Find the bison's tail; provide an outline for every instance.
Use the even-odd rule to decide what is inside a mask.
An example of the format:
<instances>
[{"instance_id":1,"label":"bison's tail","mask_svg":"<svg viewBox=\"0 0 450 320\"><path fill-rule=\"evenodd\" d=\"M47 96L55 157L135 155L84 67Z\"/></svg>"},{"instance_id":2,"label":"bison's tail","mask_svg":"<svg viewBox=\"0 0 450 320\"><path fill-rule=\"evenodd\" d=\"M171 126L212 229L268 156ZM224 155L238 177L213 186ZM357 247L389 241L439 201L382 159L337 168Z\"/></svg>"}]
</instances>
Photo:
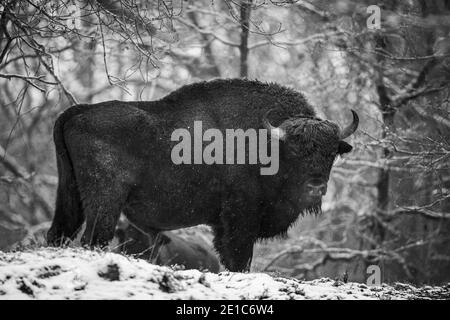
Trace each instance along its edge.
<instances>
[{"instance_id":1,"label":"bison's tail","mask_svg":"<svg viewBox=\"0 0 450 320\"><path fill-rule=\"evenodd\" d=\"M53 134L56 152L58 175L58 183L56 200L55 213L53 220L52 225L47 234L47 240L49 244L56 245L60 245L66 238L73 239L76 235L82 226L84 219L79 190L76 183L75 174L71 159L65 142L64 133L64 125L68 119L82 111L82 106L75 106L64 112L57 120L54 127Z\"/></svg>"}]
</instances>

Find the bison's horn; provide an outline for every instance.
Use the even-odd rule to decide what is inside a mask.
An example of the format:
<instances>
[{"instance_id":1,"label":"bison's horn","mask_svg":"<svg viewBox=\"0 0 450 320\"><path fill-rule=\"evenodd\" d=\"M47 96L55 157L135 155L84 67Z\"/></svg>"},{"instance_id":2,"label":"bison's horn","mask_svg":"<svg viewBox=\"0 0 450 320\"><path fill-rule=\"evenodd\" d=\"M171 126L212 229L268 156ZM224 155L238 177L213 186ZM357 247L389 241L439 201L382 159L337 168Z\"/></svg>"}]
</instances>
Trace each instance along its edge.
<instances>
[{"instance_id":1,"label":"bison's horn","mask_svg":"<svg viewBox=\"0 0 450 320\"><path fill-rule=\"evenodd\" d=\"M354 110L351 110L353 116L353 120L352 123L341 131L340 138L342 140L349 137L351 135L357 130L359 122L359 118L357 114Z\"/></svg>"},{"instance_id":2,"label":"bison's horn","mask_svg":"<svg viewBox=\"0 0 450 320\"><path fill-rule=\"evenodd\" d=\"M268 120L267 118L268 114L273 110L269 110L265 115L263 118L263 123L265 128L270 132L271 136L272 137L279 140L285 140L286 136L286 131L281 128L272 126Z\"/></svg>"}]
</instances>

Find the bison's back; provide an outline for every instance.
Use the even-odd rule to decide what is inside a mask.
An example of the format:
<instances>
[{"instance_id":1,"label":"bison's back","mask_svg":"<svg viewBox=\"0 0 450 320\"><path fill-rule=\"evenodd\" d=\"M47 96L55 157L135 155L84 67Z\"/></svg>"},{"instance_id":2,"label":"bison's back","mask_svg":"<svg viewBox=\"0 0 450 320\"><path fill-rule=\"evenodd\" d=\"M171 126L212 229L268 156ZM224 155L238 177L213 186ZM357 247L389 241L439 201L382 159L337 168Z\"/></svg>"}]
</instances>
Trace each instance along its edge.
<instances>
[{"instance_id":1,"label":"bison's back","mask_svg":"<svg viewBox=\"0 0 450 320\"><path fill-rule=\"evenodd\" d=\"M301 115L315 117L315 111L302 94L289 88L273 83L264 83L256 80L236 79L216 79L216 80L200 82L184 86L174 91L160 100L153 102L130 102L135 106L153 114L157 114L173 124L178 124L177 128L192 126L194 120L203 122L206 129L210 127L221 129L235 129L262 128L261 118L268 111L273 109L277 111L272 116L275 125L289 117Z\"/></svg>"}]
</instances>

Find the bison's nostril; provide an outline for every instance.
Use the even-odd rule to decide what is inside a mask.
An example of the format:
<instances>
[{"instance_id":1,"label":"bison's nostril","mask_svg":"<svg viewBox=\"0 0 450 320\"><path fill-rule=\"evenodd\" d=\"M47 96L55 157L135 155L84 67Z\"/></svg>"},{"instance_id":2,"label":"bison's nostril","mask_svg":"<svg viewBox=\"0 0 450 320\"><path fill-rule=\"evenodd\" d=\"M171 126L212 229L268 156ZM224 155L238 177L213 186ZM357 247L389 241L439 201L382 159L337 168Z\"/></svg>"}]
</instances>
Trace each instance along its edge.
<instances>
[{"instance_id":1,"label":"bison's nostril","mask_svg":"<svg viewBox=\"0 0 450 320\"><path fill-rule=\"evenodd\" d=\"M307 187L309 195L316 196L321 196L326 194L327 188L326 184L318 184L320 185L314 184L307 184Z\"/></svg>"}]
</instances>

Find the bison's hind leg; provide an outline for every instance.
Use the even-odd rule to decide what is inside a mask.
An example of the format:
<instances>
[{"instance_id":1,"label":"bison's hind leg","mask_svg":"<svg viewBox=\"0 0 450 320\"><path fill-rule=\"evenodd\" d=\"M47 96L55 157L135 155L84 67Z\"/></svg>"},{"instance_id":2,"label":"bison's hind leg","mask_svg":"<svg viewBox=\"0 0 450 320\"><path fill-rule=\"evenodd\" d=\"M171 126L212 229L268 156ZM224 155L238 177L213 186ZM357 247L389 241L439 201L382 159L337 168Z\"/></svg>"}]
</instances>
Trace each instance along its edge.
<instances>
[{"instance_id":1,"label":"bison's hind leg","mask_svg":"<svg viewBox=\"0 0 450 320\"><path fill-rule=\"evenodd\" d=\"M117 161L118 157L106 152L102 154L93 152L94 158L79 159L75 164L83 211L86 223L86 227L83 235L81 241L83 245L96 246L106 246L113 239L120 214L127 200L130 190L130 175L126 168Z\"/></svg>"},{"instance_id":2,"label":"bison's hind leg","mask_svg":"<svg viewBox=\"0 0 450 320\"><path fill-rule=\"evenodd\" d=\"M121 211L126 201L128 193L128 189L125 185L112 181L108 182L104 181L101 185L90 186L88 194L82 195L82 201L84 209L84 213L86 218L86 228L81 240L83 245L96 246L106 246L113 238L115 233L115 229L119 219Z\"/></svg>"}]
</instances>

